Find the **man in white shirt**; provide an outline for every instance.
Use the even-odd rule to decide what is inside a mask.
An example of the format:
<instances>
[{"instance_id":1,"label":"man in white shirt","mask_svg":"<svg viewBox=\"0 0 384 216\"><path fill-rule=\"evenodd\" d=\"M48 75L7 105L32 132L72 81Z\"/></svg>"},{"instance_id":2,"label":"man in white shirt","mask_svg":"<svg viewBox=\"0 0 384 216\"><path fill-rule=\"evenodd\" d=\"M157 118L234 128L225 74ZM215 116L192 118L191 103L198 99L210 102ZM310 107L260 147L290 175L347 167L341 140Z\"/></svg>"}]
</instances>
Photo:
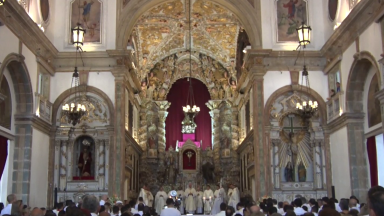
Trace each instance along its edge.
<instances>
[{"instance_id":1,"label":"man in white shirt","mask_svg":"<svg viewBox=\"0 0 384 216\"><path fill-rule=\"evenodd\" d=\"M101 198L100 203L99 201L100 206L104 206L106 202L108 199L108 195L102 195Z\"/></svg>"},{"instance_id":2,"label":"man in white shirt","mask_svg":"<svg viewBox=\"0 0 384 216\"><path fill-rule=\"evenodd\" d=\"M220 183L217 183L217 189L214 193L214 203L212 209L211 214L214 215L220 212L220 206L224 201L225 194L225 190L222 187Z\"/></svg>"},{"instance_id":3,"label":"man in white shirt","mask_svg":"<svg viewBox=\"0 0 384 216\"><path fill-rule=\"evenodd\" d=\"M215 215L216 216L226 216L226 212L227 206L225 203L221 203L220 206L220 212Z\"/></svg>"},{"instance_id":4,"label":"man in white shirt","mask_svg":"<svg viewBox=\"0 0 384 216\"><path fill-rule=\"evenodd\" d=\"M86 195L83 199L82 208L88 210L91 214L93 216L98 216L99 207L99 202L96 196L92 195Z\"/></svg>"},{"instance_id":5,"label":"man in white shirt","mask_svg":"<svg viewBox=\"0 0 384 216\"><path fill-rule=\"evenodd\" d=\"M138 212L135 208L136 202L133 200L131 200L128 205L129 205L129 206L131 210L131 212L134 216L135 213L139 213Z\"/></svg>"},{"instance_id":6,"label":"man in white shirt","mask_svg":"<svg viewBox=\"0 0 384 216\"><path fill-rule=\"evenodd\" d=\"M160 216L181 216L181 215L180 211L175 208L174 207L174 202L172 198L168 198L166 201L167 207L168 208L166 208L161 212Z\"/></svg>"},{"instance_id":7,"label":"man in white shirt","mask_svg":"<svg viewBox=\"0 0 384 216\"><path fill-rule=\"evenodd\" d=\"M58 216L59 212L63 210L63 206L64 207L62 202L59 203L57 203L56 206L56 208L52 211Z\"/></svg>"},{"instance_id":8,"label":"man in white shirt","mask_svg":"<svg viewBox=\"0 0 384 216\"><path fill-rule=\"evenodd\" d=\"M349 201L349 206L351 210L354 209L355 209L359 212L360 212L360 208L356 205L358 204L356 199L355 198L351 198Z\"/></svg>"},{"instance_id":9,"label":"man in white shirt","mask_svg":"<svg viewBox=\"0 0 384 216\"><path fill-rule=\"evenodd\" d=\"M240 202L239 202L236 207L236 211L237 210L233 215L233 216L237 214L243 215L244 209L244 205Z\"/></svg>"},{"instance_id":10,"label":"man in white shirt","mask_svg":"<svg viewBox=\"0 0 384 216\"><path fill-rule=\"evenodd\" d=\"M17 199L15 194L11 194L7 196L7 199L8 205L1 211L1 215L11 215L12 203L16 201Z\"/></svg>"},{"instance_id":11,"label":"man in white shirt","mask_svg":"<svg viewBox=\"0 0 384 216\"><path fill-rule=\"evenodd\" d=\"M302 202L301 198L296 198L294 201L294 211L297 216L300 216L305 214L307 212L300 206L302 206Z\"/></svg>"}]
</instances>

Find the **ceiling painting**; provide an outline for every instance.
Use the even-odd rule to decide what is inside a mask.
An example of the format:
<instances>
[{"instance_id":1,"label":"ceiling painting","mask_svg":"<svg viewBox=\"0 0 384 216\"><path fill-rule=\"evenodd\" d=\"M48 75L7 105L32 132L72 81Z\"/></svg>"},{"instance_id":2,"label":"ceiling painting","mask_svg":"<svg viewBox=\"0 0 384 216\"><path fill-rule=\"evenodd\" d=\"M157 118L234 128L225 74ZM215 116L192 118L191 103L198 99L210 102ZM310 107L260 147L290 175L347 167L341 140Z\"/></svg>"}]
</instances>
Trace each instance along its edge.
<instances>
[{"instance_id":1,"label":"ceiling painting","mask_svg":"<svg viewBox=\"0 0 384 216\"><path fill-rule=\"evenodd\" d=\"M163 61L169 56L181 55L190 50L190 42L192 52L203 54L220 64L224 68L232 73L230 68L236 63L236 51L238 34L241 27L238 20L232 12L225 8L212 2L204 0L192 0L192 11L190 16L190 11L189 0L174 0L155 7L144 13L139 19L132 34L134 38L137 58L139 64L138 68L141 81L146 78L150 70L154 68L156 64ZM190 41L189 35L190 35L189 29L191 29L192 40ZM191 20L191 24L189 27L189 16Z\"/></svg>"}]
</instances>

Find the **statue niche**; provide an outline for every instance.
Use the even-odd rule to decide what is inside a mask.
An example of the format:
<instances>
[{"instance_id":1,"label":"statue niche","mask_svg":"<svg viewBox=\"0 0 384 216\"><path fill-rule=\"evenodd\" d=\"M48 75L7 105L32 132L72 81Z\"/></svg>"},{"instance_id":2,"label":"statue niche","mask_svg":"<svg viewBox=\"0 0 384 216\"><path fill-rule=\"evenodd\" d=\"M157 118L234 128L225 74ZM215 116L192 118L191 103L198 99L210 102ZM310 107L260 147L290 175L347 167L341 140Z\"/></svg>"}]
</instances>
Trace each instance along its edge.
<instances>
[{"instance_id":1,"label":"statue niche","mask_svg":"<svg viewBox=\"0 0 384 216\"><path fill-rule=\"evenodd\" d=\"M95 143L94 141L91 137L87 136L82 136L78 138L77 138L75 142L75 155L76 155L75 159L77 159L77 166L75 166L74 175L73 180L94 180L94 175L96 174L92 172L95 168L94 169L95 147Z\"/></svg>"}]
</instances>

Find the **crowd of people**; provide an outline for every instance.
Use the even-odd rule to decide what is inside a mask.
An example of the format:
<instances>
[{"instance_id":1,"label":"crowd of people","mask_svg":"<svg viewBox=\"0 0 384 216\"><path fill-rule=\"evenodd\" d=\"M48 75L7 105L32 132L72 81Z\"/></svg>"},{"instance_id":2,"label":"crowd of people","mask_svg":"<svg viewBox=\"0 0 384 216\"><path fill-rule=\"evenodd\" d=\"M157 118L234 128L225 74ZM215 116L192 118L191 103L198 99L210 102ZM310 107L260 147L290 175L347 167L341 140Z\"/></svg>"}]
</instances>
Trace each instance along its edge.
<instances>
[{"instance_id":1,"label":"crowd of people","mask_svg":"<svg viewBox=\"0 0 384 216\"><path fill-rule=\"evenodd\" d=\"M380 186L375 186L368 191L366 203L360 203L357 197L344 198L339 201L337 199L325 197L317 200L313 199L307 200L301 196L296 196L294 201L290 203L286 202L279 202L274 199L268 198L259 203L254 202L251 197L242 197L235 207L222 201L219 205L219 212L208 212L209 215L224 216L324 216L342 216L346 215L353 216L357 216L361 215L365 216L384 216L384 188ZM93 195L85 195L79 203L75 203L69 200L64 203L57 203L55 209L50 210L36 207L32 209L26 205L13 194L9 194L7 198L8 205L6 207L2 202L0 205L1 216L158 216L181 216L180 210L184 211L185 206L178 204L177 195L167 197L160 213L156 209L146 204L143 196L125 203L117 200L114 204L110 203L107 195L103 195L100 199ZM191 186L189 186L189 190L192 198L193 192Z\"/></svg>"}]
</instances>

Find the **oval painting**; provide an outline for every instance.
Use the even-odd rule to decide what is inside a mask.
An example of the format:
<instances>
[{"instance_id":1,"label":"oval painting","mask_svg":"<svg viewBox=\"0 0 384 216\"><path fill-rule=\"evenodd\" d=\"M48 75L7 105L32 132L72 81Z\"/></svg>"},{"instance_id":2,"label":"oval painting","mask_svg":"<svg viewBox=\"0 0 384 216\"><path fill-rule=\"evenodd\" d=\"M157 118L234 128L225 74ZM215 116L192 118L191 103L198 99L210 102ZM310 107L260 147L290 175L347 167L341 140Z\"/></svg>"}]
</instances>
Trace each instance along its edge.
<instances>
[{"instance_id":1,"label":"oval painting","mask_svg":"<svg viewBox=\"0 0 384 216\"><path fill-rule=\"evenodd\" d=\"M337 12L338 6L339 1L337 0L328 0L328 6L329 18L333 21L335 20Z\"/></svg>"},{"instance_id":2,"label":"oval painting","mask_svg":"<svg viewBox=\"0 0 384 216\"><path fill-rule=\"evenodd\" d=\"M40 0L40 9L42 18L44 22L47 22L49 17L49 0Z\"/></svg>"}]
</instances>

